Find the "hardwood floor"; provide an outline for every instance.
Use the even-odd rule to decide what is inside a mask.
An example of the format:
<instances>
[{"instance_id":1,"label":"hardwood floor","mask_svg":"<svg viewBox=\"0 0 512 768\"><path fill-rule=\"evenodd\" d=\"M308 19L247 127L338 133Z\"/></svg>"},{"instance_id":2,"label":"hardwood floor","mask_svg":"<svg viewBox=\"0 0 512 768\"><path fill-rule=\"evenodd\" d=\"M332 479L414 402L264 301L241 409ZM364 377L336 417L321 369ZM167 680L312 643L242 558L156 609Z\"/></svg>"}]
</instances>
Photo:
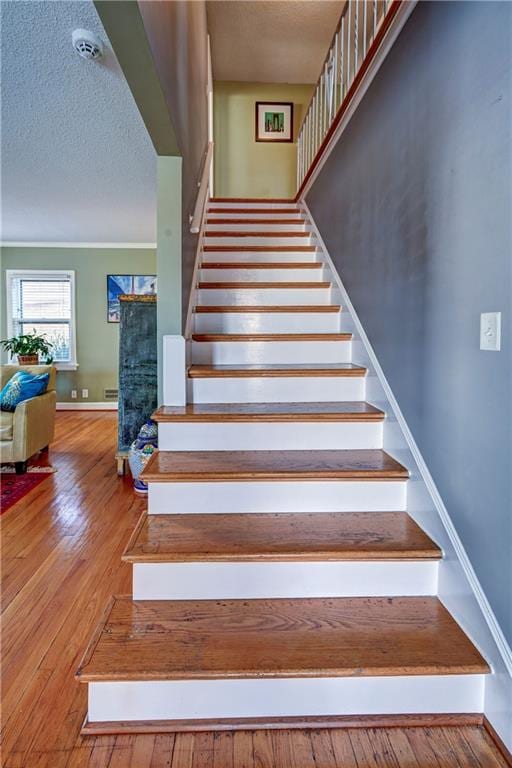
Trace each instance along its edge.
<instances>
[{"instance_id":1,"label":"hardwood floor","mask_svg":"<svg viewBox=\"0 0 512 768\"><path fill-rule=\"evenodd\" d=\"M117 477L115 469L116 414L60 412L57 418L57 436L49 458L58 470L1 517L2 547L2 768L176 768L306 768L352 768L401 767L422 768L502 768L506 763L481 725L419 728L365 728L187 733L80 737L79 732L86 713L86 689L73 678L84 648L105 607L110 593L130 593L130 565L121 561L122 552L146 503L133 494L129 481Z\"/></svg>"}]
</instances>

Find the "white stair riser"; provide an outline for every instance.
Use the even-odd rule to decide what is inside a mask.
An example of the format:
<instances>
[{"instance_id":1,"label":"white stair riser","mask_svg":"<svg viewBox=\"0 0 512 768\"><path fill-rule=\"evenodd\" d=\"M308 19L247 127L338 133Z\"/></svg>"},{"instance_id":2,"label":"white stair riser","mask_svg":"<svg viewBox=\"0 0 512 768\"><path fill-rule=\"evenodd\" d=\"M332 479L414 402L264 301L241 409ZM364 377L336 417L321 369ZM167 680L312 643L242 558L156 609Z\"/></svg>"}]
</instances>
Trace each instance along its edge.
<instances>
[{"instance_id":1,"label":"white stair riser","mask_svg":"<svg viewBox=\"0 0 512 768\"><path fill-rule=\"evenodd\" d=\"M301 236L292 236L288 237L258 234L248 236L230 236L226 237L220 236L204 236L204 244L208 246L240 246L244 247L251 246L308 246L314 244L314 238Z\"/></svg>"},{"instance_id":2,"label":"white stair riser","mask_svg":"<svg viewBox=\"0 0 512 768\"><path fill-rule=\"evenodd\" d=\"M88 718L90 722L180 719L209 719L255 717L275 717L382 714L483 712L484 675L447 675L443 676L410 676L306 678L169 681L89 682Z\"/></svg>"},{"instance_id":3,"label":"white stair riser","mask_svg":"<svg viewBox=\"0 0 512 768\"><path fill-rule=\"evenodd\" d=\"M344 597L426 596L436 594L438 562L399 562L243 562L133 563L133 600L258 599Z\"/></svg>"},{"instance_id":4,"label":"white stair riser","mask_svg":"<svg viewBox=\"0 0 512 768\"><path fill-rule=\"evenodd\" d=\"M340 328L340 312L274 312L240 312L230 313L195 313L194 318L194 329L196 333L317 333L338 332Z\"/></svg>"},{"instance_id":5,"label":"white stair riser","mask_svg":"<svg viewBox=\"0 0 512 768\"><path fill-rule=\"evenodd\" d=\"M375 449L382 448L383 434L383 422L324 422L320 423L294 422L216 422L212 423L160 423L158 430L160 450L183 451L202 450L270 450Z\"/></svg>"},{"instance_id":6,"label":"white stair riser","mask_svg":"<svg viewBox=\"0 0 512 768\"><path fill-rule=\"evenodd\" d=\"M318 282L328 280L329 273L325 268L309 268L261 269L263 268L252 269L246 268L214 269L212 268L199 270L199 280L207 282L296 282L304 281L307 282Z\"/></svg>"},{"instance_id":7,"label":"white stair riser","mask_svg":"<svg viewBox=\"0 0 512 768\"><path fill-rule=\"evenodd\" d=\"M262 451L273 450L286 451L312 449L310 450L330 450L382 448L383 422L255 422L232 422L227 421L206 423L161 423L158 427L158 440L161 451Z\"/></svg>"},{"instance_id":8,"label":"white stair riser","mask_svg":"<svg viewBox=\"0 0 512 768\"><path fill-rule=\"evenodd\" d=\"M246 306L273 305L308 305L329 304L331 299L331 287L327 288L307 288L296 289L274 288L245 288L241 289L235 288L223 289L219 288L207 289L197 289L197 303L201 305L242 305Z\"/></svg>"},{"instance_id":9,"label":"white stair riser","mask_svg":"<svg viewBox=\"0 0 512 768\"><path fill-rule=\"evenodd\" d=\"M225 378L194 378L189 380L189 402L204 403L306 402L337 402L349 400L365 400L365 377L281 377Z\"/></svg>"},{"instance_id":10,"label":"white stair riser","mask_svg":"<svg viewBox=\"0 0 512 768\"><path fill-rule=\"evenodd\" d=\"M311 364L346 363L351 361L351 341L251 341L243 342L233 341L211 342L191 341L192 362L200 364Z\"/></svg>"},{"instance_id":11,"label":"white stair riser","mask_svg":"<svg viewBox=\"0 0 512 768\"><path fill-rule=\"evenodd\" d=\"M276 221L272 223L244 223L243 220L239 223L222 223L222 218L220 223L214 223L214 220L206 222L206 232L217 232L221 231L236 232L244 231L245 232L266 233L270 232L274 233L285 232L301 232L306 231L306 222L298 219L293 223L280 223ZM248 215L247 218L253 218Z\"/></svg>"},{"instance_id":12,"label":"white stair riser","mask_svg":"<svg viewBox=\"0 0 512 768\"><path fill-rule=\"evenodd\" d=\"M406 511L406 482L396 481L334 481L330 481L188 482L149 482L149 514L155 514L293 512L396 511Z\"/></svg>"},{"instance_id":13,"label":"white stair riser","mask_svg":"<svg viewBox=\"0 0 512 768\"><path fill-rule=\"evenodd\" d=\"M202 262L288 262L310 262L319 260L319 253L314 251L263 251L223 251L215 250L213 251L207 251L202 253Z\"/></svg>"}]
</instances>

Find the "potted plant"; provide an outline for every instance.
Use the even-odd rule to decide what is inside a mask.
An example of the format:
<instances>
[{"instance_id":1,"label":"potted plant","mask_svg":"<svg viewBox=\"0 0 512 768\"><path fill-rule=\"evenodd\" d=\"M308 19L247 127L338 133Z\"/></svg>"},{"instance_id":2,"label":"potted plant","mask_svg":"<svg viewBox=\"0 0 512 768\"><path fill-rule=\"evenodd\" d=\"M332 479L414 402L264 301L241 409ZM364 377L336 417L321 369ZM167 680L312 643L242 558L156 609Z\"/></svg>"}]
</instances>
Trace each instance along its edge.
<instances>
[{"instance_id":1,"label":"potted plant","mask_svg":"<svg viewBox=\"0 0 512 768\"><path fill-rule=\"evenodd\" d=\"M7 339L0 342L6 351L10 353L12 356L17 355L19 365L31 365L39 363L39 353L45 356L45 363L52 363L52 358L50 355L50 350L53 345L46 340L45 336L36 334L35 331L31 334L24 334Z\"/></svg>"}]
</instances>

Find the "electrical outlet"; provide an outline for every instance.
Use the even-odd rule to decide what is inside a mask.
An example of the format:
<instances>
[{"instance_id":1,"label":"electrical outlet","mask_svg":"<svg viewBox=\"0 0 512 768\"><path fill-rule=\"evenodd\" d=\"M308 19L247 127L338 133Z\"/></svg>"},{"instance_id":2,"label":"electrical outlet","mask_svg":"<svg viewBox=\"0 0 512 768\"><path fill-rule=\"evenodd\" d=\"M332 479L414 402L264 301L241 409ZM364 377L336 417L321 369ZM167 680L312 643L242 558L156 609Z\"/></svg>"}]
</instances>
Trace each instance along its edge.
<instances>
[{"instance_id":1,"label":"electrical outlet","mask_svg":"<svg viewBox=\"0 0 512 768\"><path fill-rule=\"evenodd\" d=\"M83 389L82 390L82 397L83 399L87 399L89 395L88 391L89 390L85 388Z\"/></svg>"},{"instance_id":2,"label":"electrical outlet","mask_svg":"<svg viewBox=\"0 0 512 768\"><path fill-rule=\"evenodd\" d=\"M71 390L71 398L73 399L77 399L77 390Z\"/></svg>"},{"instance_id":3,"label":"electrical outlet","mask_svg":"<svg viewBox=\"0 0 512 768\"><path fill-rule=\"evenodd\" d=\"M480 320L480 349L486 351L500 351L501 347L501 312L494 312L492 313L482 313Z\"/></svg>"}]
</instances>

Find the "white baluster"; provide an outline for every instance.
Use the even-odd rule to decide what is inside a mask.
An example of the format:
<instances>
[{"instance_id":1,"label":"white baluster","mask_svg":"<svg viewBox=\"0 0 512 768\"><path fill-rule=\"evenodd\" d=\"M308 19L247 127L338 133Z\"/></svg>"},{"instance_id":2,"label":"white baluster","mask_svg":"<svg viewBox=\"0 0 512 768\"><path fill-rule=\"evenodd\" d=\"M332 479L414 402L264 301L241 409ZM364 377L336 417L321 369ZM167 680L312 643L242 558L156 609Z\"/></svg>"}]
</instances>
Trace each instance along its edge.
<instances>
[{"instance_id":1,"label":"white baluster","mask_svg":"<svg viewBox=\"0 0 512 768\"><path fill-rule=\"evenodd\" d=\"M355 7L354 30L354 79L356 75L359 68L359 38L359 0L355 0Z\"/></svg>"},{"instance_id":2,"label":"white baluster","mask_svg":"<svg viewBox=\"0 0 512 768\"><path fill-rule=\"evenodd\" d=\"M340 55L340 104L342 103L344 98L345 92L344 84L345 70L345 48L346 50L345 41L345 15L341 18L340 39L341 44Z\"/></svg>"},{"instance_id":3,"label":"white baluster","mask_svg":"<svg viewBox=\"0 0 512 768\"><path fill-rule=\"evenodd\" d=\"M322 74L320 78L318 89L319 108L318 111L318 129L318 145L320 146L322 140L323 124L323 114L325 105L324 92L324 75Z\"/></svg>"},{"instance_id":4,"label":"white baluster","mask_svg":"<svg viewBox=\"0 0 512 768\"><path fill-rule=\"evenodd\" d=\"M338 104L338 61L340 46L340 30L338 30L335 36L334 50L333 71L333 90L332 109L332 113L331 122L337 112Z\"/></svg>"},{"instance_id":5,"label":"white baluster","mask_svg":"<svg viewBox=\"0 0 512 768\"><path fill-rule=\"evenodd\" d=\"M346 91L350 88L351 81L352 67L352 37L351 33L352 13L352 2L349 1L348 9L347 30L347 68Z\"/></svg>"},{"instance_id":6,"label":"white baluster","mask_svg":"<svg viewBox=\"0 0 512 768\"><path fill-rule=\"evenodd\" d=\"M316 154L317 149L318 145L318 88L317 88L314 99L313 122L313 159Z\"/></svg>"},{"instance_id":7,"label":"white baluster","mask_svg":"<svg viewBox=\"0 0 512 768\"><path fill-rule=\"evenodd\" d=\"M363 59L365 58L367 49L367 0L363 0Z\"/></svg>"}]
</instances>

